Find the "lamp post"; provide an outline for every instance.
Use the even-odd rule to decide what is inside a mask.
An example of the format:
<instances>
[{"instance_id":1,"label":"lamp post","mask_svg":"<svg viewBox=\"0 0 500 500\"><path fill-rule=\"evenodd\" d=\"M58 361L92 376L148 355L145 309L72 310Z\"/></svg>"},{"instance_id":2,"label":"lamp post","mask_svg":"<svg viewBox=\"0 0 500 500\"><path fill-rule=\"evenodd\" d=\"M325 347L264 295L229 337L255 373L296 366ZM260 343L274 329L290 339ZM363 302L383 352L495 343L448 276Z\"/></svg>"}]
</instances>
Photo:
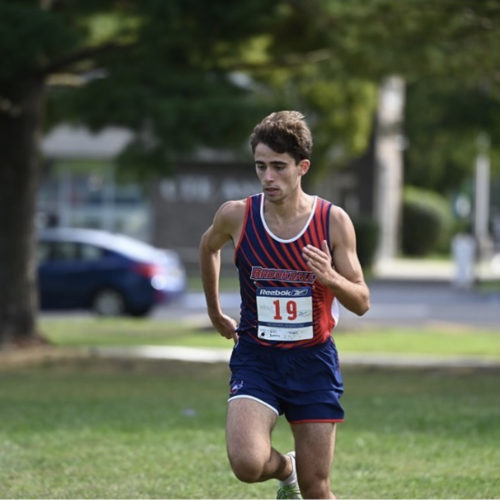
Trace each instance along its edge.
<instances>
[{"instance_id":1,"label":"lamp post","mask_svg":"<svg viewBox=\"0 0 500 500\"><path fill-rule=\"evenodd\" d=\"M401 77L392 76L384 79L379 90L379 101L377 113L377 124L375 140L375 162L376 166L375 189L375 215L380 227L380 234L376 257L376 262L390 261L398 254L403 175L403 150L405 146L402 134L402 128L405 100L405 82Z\"/></svg>"},{"instance_id":2,"label":"lamp post","mask_svg":"<svg viewBox=\"0 0 500 500\"><path fill-rule=\"evenodd\" d=\"M475 185L474 208L474 236L476 241L477 255L477 260L481 262L487 255L491 248L491 242L489 232L489 214L490 192L490 161L488 153L490 142L487 133L480 133L477 138L477 154L475 164Z\"/></svg>"}]
</instances>

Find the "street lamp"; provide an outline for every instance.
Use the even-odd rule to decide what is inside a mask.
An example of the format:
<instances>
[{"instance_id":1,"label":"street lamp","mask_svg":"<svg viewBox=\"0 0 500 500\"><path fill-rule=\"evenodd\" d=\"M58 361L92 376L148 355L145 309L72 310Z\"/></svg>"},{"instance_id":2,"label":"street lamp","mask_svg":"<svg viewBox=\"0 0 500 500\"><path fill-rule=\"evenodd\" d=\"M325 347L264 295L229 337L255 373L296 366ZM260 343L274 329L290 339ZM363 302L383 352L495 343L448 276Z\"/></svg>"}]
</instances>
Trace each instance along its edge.
<instances>
[{"instance_id":1,"label":"street lamp","mask_svg":"<svg viewBox=\"0 0 500 500\"><path fill-rule=\"evenodd\" d=\"M477 147L477 154L475 164L475 185L474 208L474 236L476 241L478 261L482 261L491 249L491 242L489 234L489 214L490 192L490 168L489 149L490 143L489 136L483 132L478 135L476 143Z\"/></svg>"}]
</instances>

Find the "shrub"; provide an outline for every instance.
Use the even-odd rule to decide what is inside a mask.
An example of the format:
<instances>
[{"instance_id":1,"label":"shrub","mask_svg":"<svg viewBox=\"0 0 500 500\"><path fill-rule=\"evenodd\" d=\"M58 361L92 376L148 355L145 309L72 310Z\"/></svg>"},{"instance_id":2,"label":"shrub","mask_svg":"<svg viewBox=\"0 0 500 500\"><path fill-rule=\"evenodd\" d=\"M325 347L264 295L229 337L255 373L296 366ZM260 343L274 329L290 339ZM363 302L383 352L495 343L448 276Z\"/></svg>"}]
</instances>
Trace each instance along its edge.
<instances>
[{"instance_id":1,"label":"shrub","mask_svg":"<svg viewBox=\"0 0 500 500\"><path fill-rule=\"evenodd\" d=\"M452 211L446 199L437 193L412 187L408 187L404 189L402 213L402 250L405 255L416 256L425 256L434 251L443 252L449 252L453 221Z\"/></svg>"}]
</instances>

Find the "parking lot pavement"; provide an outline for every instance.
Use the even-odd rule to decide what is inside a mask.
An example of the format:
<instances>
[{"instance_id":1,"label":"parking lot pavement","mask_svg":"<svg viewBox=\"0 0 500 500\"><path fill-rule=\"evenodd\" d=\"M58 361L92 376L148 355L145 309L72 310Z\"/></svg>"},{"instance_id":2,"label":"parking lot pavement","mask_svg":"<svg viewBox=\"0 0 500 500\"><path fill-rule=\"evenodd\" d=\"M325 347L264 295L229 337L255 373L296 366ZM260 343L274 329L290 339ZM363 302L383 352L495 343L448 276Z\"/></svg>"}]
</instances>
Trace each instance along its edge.
<instances>
[{"instance_id":1,"label":"parking lot pavement","mask_svg":"<svg viewBox=\"0 0 500 500\"><path fill-rule=\"evenodd\" d=\"M475 290L460 290L445 282L391 282L379 281L371 284L372 305L369 311L361 318L344 309L342 316L344 323L351 326L361 326L363 322L370 324L415 326L433 323L453 324L480 328L495 329L500 333L500 293L488 293Z\"/></svg>"}]
</instances>

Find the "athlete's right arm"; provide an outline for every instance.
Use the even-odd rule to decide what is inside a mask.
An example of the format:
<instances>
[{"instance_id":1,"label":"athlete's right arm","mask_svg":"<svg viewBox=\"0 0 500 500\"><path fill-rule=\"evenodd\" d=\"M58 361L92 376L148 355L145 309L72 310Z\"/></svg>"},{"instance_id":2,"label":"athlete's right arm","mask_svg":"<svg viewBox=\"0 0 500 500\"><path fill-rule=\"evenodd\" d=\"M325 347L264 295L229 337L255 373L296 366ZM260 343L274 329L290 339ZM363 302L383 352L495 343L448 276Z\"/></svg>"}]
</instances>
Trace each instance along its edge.
<instances>
[{"instance_id":1,"label":"athlete's right arm","mask_svg":"<svg viewBox=\"0 0 500 500\"><path fill-rule=\"evenodd\" d=\"M220 255L222 247L231 239L236 244L241 233L245 212L245 200L225 202L217 211L212 224L202 236L200 244L200 259L201 275L207 306L207 312L213 325L220 334L226 338L237 340L237 321L223 313L220 302L219 287L220 265Z\"/></svg>"}]
</instances>

